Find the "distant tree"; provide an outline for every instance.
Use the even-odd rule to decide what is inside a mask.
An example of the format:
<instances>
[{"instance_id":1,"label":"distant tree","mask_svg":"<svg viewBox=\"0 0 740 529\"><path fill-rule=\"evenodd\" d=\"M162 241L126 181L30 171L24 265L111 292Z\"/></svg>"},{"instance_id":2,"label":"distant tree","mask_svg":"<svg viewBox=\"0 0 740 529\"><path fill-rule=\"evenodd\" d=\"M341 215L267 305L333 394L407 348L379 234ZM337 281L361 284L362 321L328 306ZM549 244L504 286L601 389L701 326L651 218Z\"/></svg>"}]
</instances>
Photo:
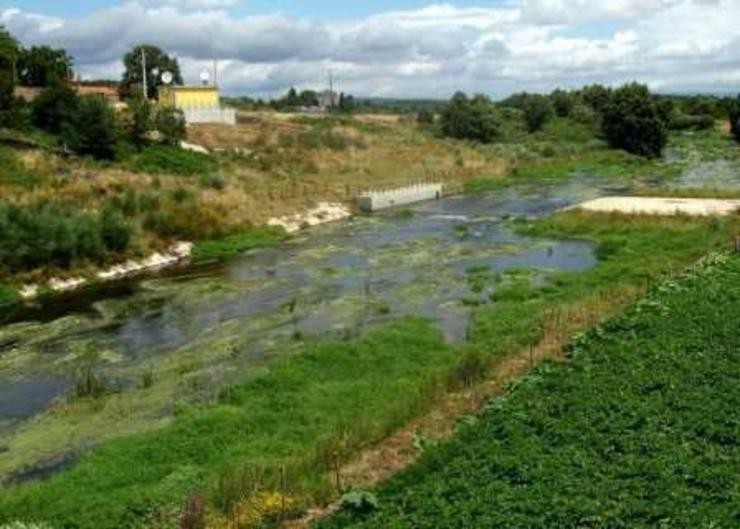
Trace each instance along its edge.
<instances>
[{"instance_id":1,"label":"distant tree","mask_svg":"<svg viewBox=\"0 0 740 529\"><path fill-rule=\"evenodd\" d=\"M0 25L0 126L6 126L10 125L10 117L16 104L14 96L15 82L15 69L19 51L19 47L18 43L12 35L6 31L4 27Z\"/></svg>"},{"instance_id":2,"label":"distant tree","mask_svg":"<svg viewBox=\"0 0 740 529\"><path fill-rule=\"evenodd\" d=\"M609 103L612 93L611 89L599 84L594 84L584 87L580 92L580 96L583 102L589 106L598 113L602 113Z\"/></svg>"},{"instance_id":3,"label":"distant tree","mask_svg":"<svg viewBox=\"0 0 740 529\"><path fill-rule=\"evenodd\" d=\"M141 90L143 78L142 73L142 50L146 60L147 98L152 99L156 98L157 88L160 83L159 75L166 70L173 74L173 84L182 85L183 81L178 61L155 46L149 45L137 45L123 57L124 72L121 84L121 94L126 97L132 97L136 92Z\"/></svg>"},{"instance_id":4,"label":"distant tree","mask_svg":"<svg viewBox=\"0 0 740 529\"><path fill-rule=\"evenodd\" d=\"M156 112L155 123L155 128L160 134L161 141L166 144L176 146L187 137L185 116L181 110L172 108L161 108Z\"/></svg>"},{"instance_id":5,"label":"distant tree","mask_svg":"<svg viewBox=\"0 0 740 529\"><path fill-rule=\"evenodd\" d=\"M68 138L68 144L75 151L81 154L92 156L97 159L115 159L115 150L117 138L116 122L114 113L107 101L103 97L92 95L80 97L77 111L72 123L71 131Z\"/></svg>"},{"instance_id":6,"label":"distant tree","mask_svg":"<svg viewBox=\"0 0 740 529\"><path fill-rule=\"evenodd\" d=\"M338 104L336 108L337 112L345 114L350 114L356 110L356 104L354 96L348 94L340 93L339 100Z\"/></svg>"},{"instance_id":7,"label":"distant tree","mask_svg":"<svg viewBox=\"0 0 740 529\"><path fill-rule=\"evenodd\" d=\"M572 93L561 89L555 89L550 96L553 108L556 114L560 117L569 117L575 104L575 98Z\"/></svg>"},{"instance_id":8,"label":"distant tree","mask_svg":"<svg viewBox=\"0 0 740 529\"><path fill-rule=\"evenodd\" d=\"M523 116L528 133L533 133L541 130L548 121L550 121L553 115L553 109L550 101L548 97L540 94L530 94L523 100Z\"/></svg>"},{"instance_id":9,"label":"distant tree","mask_svg":"<svg viewBox=\"0 0 740 529\"><path fill-rule=\"evenodd\" d=\"M500 135L500 122L497 109L493 103L486 95L476 95L472 99L462 92L457 92L443 110L441 117L442 131L444 135L452 138L473 140L487 143L492 142Z\"/></svg>"},{"instance_id":10,"label":"distant tree","mask_svg":"<svg viewBox=\"0 0 740 529\"><path fill-rule=\"evenodd\" d=\"M21 50L18 60L17 70L18 80L21 85L36 87L45 87L69 80L71 76L72 64L72 59L65 50L52 48L48 46L33 47Z\"/></svg>"},{"instance_id":11,"label":"distant tree","mask_svg":"<svg viewBox=\"0 0 740 529\"><path fill-rule=\"evenodd\" d=\"M603 110L602 127L604 134L612 147L622 149L632 153L651 158L659 157L667 142L667 125L659 104L650 93L647 86L635 83L624 86L613 92L609 102Z\"/></svg>"},{"instance_id":12,"label":"distant tree","mask_svg":"<svg viewBox=\"0 0 740 529\"><path fill-rule=\"evenodd\" d=\"M418 124L424 126L433 125L435 121L435 113L431 108L424 107L418 111L416 119Z\"/></svg>"},{"instance_id":13,"label":"distant tree","mask_svg":"<svg viewBox=\"0 0 740 529\"><path fill-rule=\"evenodd\" d=\"M730 128L731 132L737 141L740 142L740 94L738 97L732 101L728 102L728 111L730 124Z\"/></svg>"},{"instance_id":14,"label":"distant tree","mask_svg":"<svg viewBox=\"0 0 740 529\"><path fill-rule=\"evenodd\" d=\"M57 134L68 132L74 121L79 107L79 98L74 90L66 84L55 84L43 89L32 105L32 123L37 127L50 133Z\"/></svg>"}]
</instances>

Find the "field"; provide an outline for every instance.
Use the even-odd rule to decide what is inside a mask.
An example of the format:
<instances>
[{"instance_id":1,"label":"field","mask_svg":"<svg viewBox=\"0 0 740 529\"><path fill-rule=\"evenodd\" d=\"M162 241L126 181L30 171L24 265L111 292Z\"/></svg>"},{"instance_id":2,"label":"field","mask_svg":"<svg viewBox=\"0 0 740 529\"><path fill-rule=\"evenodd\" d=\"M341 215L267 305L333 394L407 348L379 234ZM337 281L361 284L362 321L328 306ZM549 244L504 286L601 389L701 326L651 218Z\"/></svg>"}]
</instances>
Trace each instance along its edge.
<instances>
[{"instance_id":1,"label":"field","mask_svg":"<svg viewBox=\"0 0 740 529\"><path fill-rule=\"evenodd\" d=\"M482 416L461 427L454 442L428 450L417 465L377 489L377 511L368 514L350 509L317 526L323 528L573 527L737 527L738 520L740 461L737 440L740 399L735 375L739 368L740 258L723 253L708 258L682 274L658 284L629 311L573 339L567 349L567 363L545 363L517 382L506 396L491 400Z\"/></svg>"}]
</instances>

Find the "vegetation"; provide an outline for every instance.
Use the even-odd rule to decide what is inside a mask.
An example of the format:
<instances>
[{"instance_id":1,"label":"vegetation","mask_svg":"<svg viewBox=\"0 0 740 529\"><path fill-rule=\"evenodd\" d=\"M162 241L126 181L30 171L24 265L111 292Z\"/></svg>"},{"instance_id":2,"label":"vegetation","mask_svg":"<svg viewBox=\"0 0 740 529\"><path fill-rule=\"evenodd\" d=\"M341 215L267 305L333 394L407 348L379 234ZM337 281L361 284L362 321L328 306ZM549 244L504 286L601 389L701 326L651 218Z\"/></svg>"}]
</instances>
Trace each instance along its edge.
<instances>
[{"instance_id":1,"label":"vegetation","mask_svg":"<svg viewBox=\"0 0 740 529\"><path fill-rule=\"evenodd\" d=\"M442 132L447 136L458 139L474 140L486 143L492 142L499 136L500 130L499 118L495 106L487 96L477 95L471 99L462 93L456 93L441 115L441 124Z\"/></svg>"},{"instance_id":2,"label":"vegetation","mask_svg":"<svg viewBox=\"0 0 740 529\"><path fill-rule=\"evenodd\" d=\"M14 66L16 60L19 52L19 46L16 40L7 32L3 26L0 26L0 127L4 127L14 125L14 109L17 104L14 98L14 89L15 85Z\"/></svg>"},{"instance_id":3,"label":"vegetation","mask_svg":"<svg viewBox=\"0 0 740 529\"><path fill-rule=\"evenodd\" d=\"M82 155L89 155L97 159L113 159L116 155L117 132L115 118L113 111L106 100L98 96L85 96L80 98L69 129L65 131L71 148Z\"/></svg>"},{"instance_id":4,"label":"vegetation","mask_svg":"<svg viewBox=\"0 0 740 529\"><path fill-rule=\"evenodd\" d=\"M255 248L261 248L275 245L286 238L284 230L276 228L264 228L262 229L255 229L220 239L203 241L196 244L193 250L193 258L195 262L207 261L226 258L234 256Z\"/></svg>"},{"instance_id":5,"label":"vegetation","mask_svg":"<svg viewBox=\"0 0 740 529\"><path fill-rule=\"evenodd\" d=\"M526 232L593 240L602 249L600 265L586 272L554 274L544 286L529 288L528 294L506 294L478 310L464 353L448 346L428 322L416 320L401 321L348 342L307 343L297 354L280 362L268 372L225 390L216 406L186 411L163 429L107 442L85 457L73 468L43 483L23 485L0 493L0 522L18 519L48 520L80 527L117 527L143 520L176 520L183 510L186 498L199 491L204 492L206 519L217 521L261 504L263 514L281 516L281 503L291 510L344 493L336 488L336 467L358 448L378 440L430 405L450 384L474 384L486 369L515 351L544 339L549 315L563 307L583 306L602 315L619 308L637 290L666 273L686 265L708 250L722 245L738 225L709 220L632 218L572 212L518 227ZM372 497L360 494L347 499L364 511ZM476 280L498 283L501 279L475 268ZM379 512L386 513L390 501L380 495ZM96 509L79 510L81 502L94 502ZM287 483L281 486L281 472L288 476Z\"/></svg>"},{"instance_id":6,"label":"vegetation","mask_svg":"<svg viewBox=\"0 0 740 529\"><path fill-rule=\"evenodd\" d=\"M142 73L142 54L145 58L146 64L147 99L156 99L157 93L157 88L161 83L158 73L169 72L173 75L173 84L182 85L183 81L178 61L156 46L143 44L136 46L123 57L124 71L121 83L121 91L124 96L131 97L137 93L141 96L143 78Z\"/></svg>"},{"instance_id":7,"label":"vegetation","mask_svg":"<svg viewBox=\"0 0 740 529\"><path fill-rule=\"evenodd\" d=\"M612 147L623 149L629 152L650 158L658 158L661 154L668 140L665 116L662 115L657 103L651 96L646 86L635 84L631 84L614 91L603 110L602 128L607 139Z\"/></svg>"},{"instance_id":8,"label":"vegetation","mask_svg":"<svg viewBox=\"0 0 740 529\"><path fill-rule=\"evenodd\" d=\"M740 94L736 99L728 103L729 116L730 128L731 132L737 141L740 142Z\"/></svg>"},{"instance_id":9,"label":"vegetation","mask_svg":"<svg viewBox=\"0 0 740 529\"><path fill-rule=\"evenodd\" d=\"M101 218L91 214L66 211L54 206L42 205L31 207L22 207L15 205L0 203L0 274L5 275L43 265L68 268L77 260L89 259L98 262L111 252L120 252L127 248L130 237L130 230L121 217L111 213L104 213Z\"/></svg>"},{"instance_id":10,"label":"vegetation","mask_svg":"<svg viewBox=\"0 0 740 529\"><path fill-rule=\"evenodd\" d=\"M727 527L735 525L740 455L735 441L740 397L733 375L739 367L736 352L740 344L736 328L740 295L737 279L740 269L740 259L723 255L700 264L681 277L661 283L633 309L575 339L568 348L568 364L545 363L513 388L509 395L491 401L481 418L462 428L454 442L427 451L418 465L396 477L378 491L377 509L367 514L348 510L318 527L398 527L433 528L495 526L562 527L575 525L593 527L650 527L670 524L682 527L714 526Z\"/></svg>"},{"instance_id":11,"label":"vegetation","mask_svg":"<svg viewBox=\"0 0 740 529\"><path fill-rule=\"evenodd\" d=\"M57 49L47 46L34 46L28 49L20 49L17 65L17 73L18 81L21 85L35 87L45 87L65 82L71 78L73 60L64 49Z\"/></svg>"}]
</instances>

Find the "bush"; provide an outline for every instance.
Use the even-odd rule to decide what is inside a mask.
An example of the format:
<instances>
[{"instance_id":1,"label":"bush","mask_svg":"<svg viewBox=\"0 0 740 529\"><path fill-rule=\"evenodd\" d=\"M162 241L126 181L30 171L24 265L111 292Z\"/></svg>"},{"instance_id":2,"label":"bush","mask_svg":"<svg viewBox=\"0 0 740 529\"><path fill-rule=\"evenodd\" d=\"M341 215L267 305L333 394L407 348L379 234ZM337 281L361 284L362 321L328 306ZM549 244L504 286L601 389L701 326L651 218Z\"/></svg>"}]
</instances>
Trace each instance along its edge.
<instances>
[{"instance_id":1,"label":"bush","mask_svg":"<svg viewBox=\"0 0 740 529\"><path fill-rule=\"evenodd\" d=\"M483 95L477 95L470 99L463 93L457 92L443 111L441 117L442 132L446 136L458 139L473 140L488 143L492 142L500 136L500 119L496 107L488 97Z\"/></svg>"},{"instance_id":2,"label":"bush","mask_svg":"<svg viewBox=\"0 0 740 529\"><path fill-rule=\"evenodd\" d=\"M645 85L634 83L625 86L615 91L603 112L602 129L611 146L635 154L650 158L655 158L660 156L667 142L667 127L660 108Z\"/></svg>"},{"instance_id":3,"label":"bush","mask_svg":"<svg viewBox=\"0 0 740 529\"><path fill-rule=\"evenodd\" d=\"M433 125L435 121L435 112L428 108L422 108L417 114L417 123L422 126L429 125Z\"/></svg>"},{"instance_id":4,"label":"bush","mask_svg":"<svg viewBox=\"0 0 740 529\"><path fill-rule=\"evenodd\" d=\"M129 140L135 145L140 145L145 143L147 139L147 134L153 129L153 113L151 104L142 97L134 97L128 102L129 113L128 117L127 130Z\"/></svg>"},{"instance_id":5,"label":"bush","mask_svg":"<svg viewBox=\"0 0 740 529\"><path fill-rule=\"evenodd\" d=\"M58 83L42 90L32 105L32 122L34 126L53 134L67 133L72 127L78 112L80 100L75 91L65 84Z\"/></svg>"},{"instance_id":6,"label":"bush","mask_svg":"<svg viewBox=\"0 0 740 529\"><path fill-rule=\"evenodd\" d=\"M575 104L575 98L571 93L561 89L557 89L551 94L550 99L555 113L560 117L568 117L570 116Z\"/></svg>"},{"instance_id":7,"label":"bush","mask_svg":"<svg viewBox=\"0 0 740 529\"><path fill-rule=\"evenodd\" d=\"M541 130L544 126L553 117L553 109L549 99L545 96L538 94L529 94L524 101L522 107L525 124L528 132L533 133Z\"/></svg>"},{"instance_id":8,"label":"bush","mask_svg":"<svg viewBox=\"0 0 740 529\"><path fill-rule=\"evenodd\" d=\"M76 259L88 259L99 261L109 252L120 252L128 247L130 233L120 217L109 214L99 218L89 214L75 214L50 205L22 206L7 204L0 204L0 270L10 273L26 271L37 267L50 265L68 268Z\"/></svg>"},{"instance_id":9,"label":"bush","mask_svg":"<svg viewBox=\"0 0 740 529\"><path fill-rule=\"evenodd\" d=\"M97 159L114 159L117 135L115 116L109 104L104 98L97 96L87 96L80 98L77 113L72 123L71 132L69 136L69 146L78 153L92 156Z\"/></svg>"},{"instance_id":10,"label":"bush","mask_svg":"<svg viewBox=\"0 0 740 529\"><path fill-rule=\"evenodd\" d=\"M671 116L669 124L670 129L679 131L694 130L694 131L707 130L713 128L715 121L713 115L688 115L677 112Z\"/></svg>"},{"instance_id":11,"label":"bush","mask_svg":"<svg viewBox=\"0 0 740 529\"><path fill-rule=\"evenodd\" d=\"M218 168L215 159L209 155L188 151L172 146L150 146L128 160L126 164L128 168L134 171L152 174L173 174L187 176L200 176L210 174Z\"/></svg>"},{"instance_id":12,"label":"bush","mask_svg":"<svg viewBox=\"0 0 740 529\"><path fill-rule=\"evenodd\" d=\"M4 284L0 283L0 308L5 307L11 306L17 304L21 300L20 296L17 291L13 288Z\"/></svg>"},{"instance_id":13,"label":"bush","mask_svg":"<svg viewBox=\"0 0 740 529\"><path fill-rule=\"evenodd\" d=\"M0 183L2 184L19 186L31 189L41 184L45 180L40 174L27 168L12 149L0 146L0 176Z\"/></svg>"},{"instance_id":14,"label":"bush","mask_svg":"<svg viewBox=\"0 0 740 529\"><path fill-rule=\"evenodd\" d=\"M172 108L161 108L156 112L155 123L156 130L159 131L161 141L167 145L174 146L179 145L181 141L185 139L187 135L186 128L186 123L184 115L181 110Z\"/></svg>"},{"instance_id":15,"label":"bush","mask_svg":"<svg viewBox=\"0 0 740 529\"><path fill-rule=\"evenodd\" d=\"M736 99L730 102L728 110L730 125L731 132L737 141L740 142L740 94Z\"/></svg>"}]
</instances>

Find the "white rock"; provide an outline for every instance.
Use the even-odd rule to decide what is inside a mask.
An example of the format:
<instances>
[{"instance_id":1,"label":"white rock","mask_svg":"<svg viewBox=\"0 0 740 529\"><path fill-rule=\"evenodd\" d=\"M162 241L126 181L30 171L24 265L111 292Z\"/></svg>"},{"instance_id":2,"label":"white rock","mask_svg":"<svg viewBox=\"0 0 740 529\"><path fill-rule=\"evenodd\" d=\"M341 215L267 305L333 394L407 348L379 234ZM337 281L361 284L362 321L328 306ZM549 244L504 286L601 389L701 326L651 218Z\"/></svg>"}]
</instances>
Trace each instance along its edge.
<instances>
[{"instance_id":1,"label":"white rock","mask_svg":"<svg viewBox=\"0 0 740 529\"><path fill-rule=\"evenodd\" d=\"M180 147L185 150L202 154L209 154L209 150L203 146L189 143L184 141L180 141Z\"/></svg>"}]
</instances>

